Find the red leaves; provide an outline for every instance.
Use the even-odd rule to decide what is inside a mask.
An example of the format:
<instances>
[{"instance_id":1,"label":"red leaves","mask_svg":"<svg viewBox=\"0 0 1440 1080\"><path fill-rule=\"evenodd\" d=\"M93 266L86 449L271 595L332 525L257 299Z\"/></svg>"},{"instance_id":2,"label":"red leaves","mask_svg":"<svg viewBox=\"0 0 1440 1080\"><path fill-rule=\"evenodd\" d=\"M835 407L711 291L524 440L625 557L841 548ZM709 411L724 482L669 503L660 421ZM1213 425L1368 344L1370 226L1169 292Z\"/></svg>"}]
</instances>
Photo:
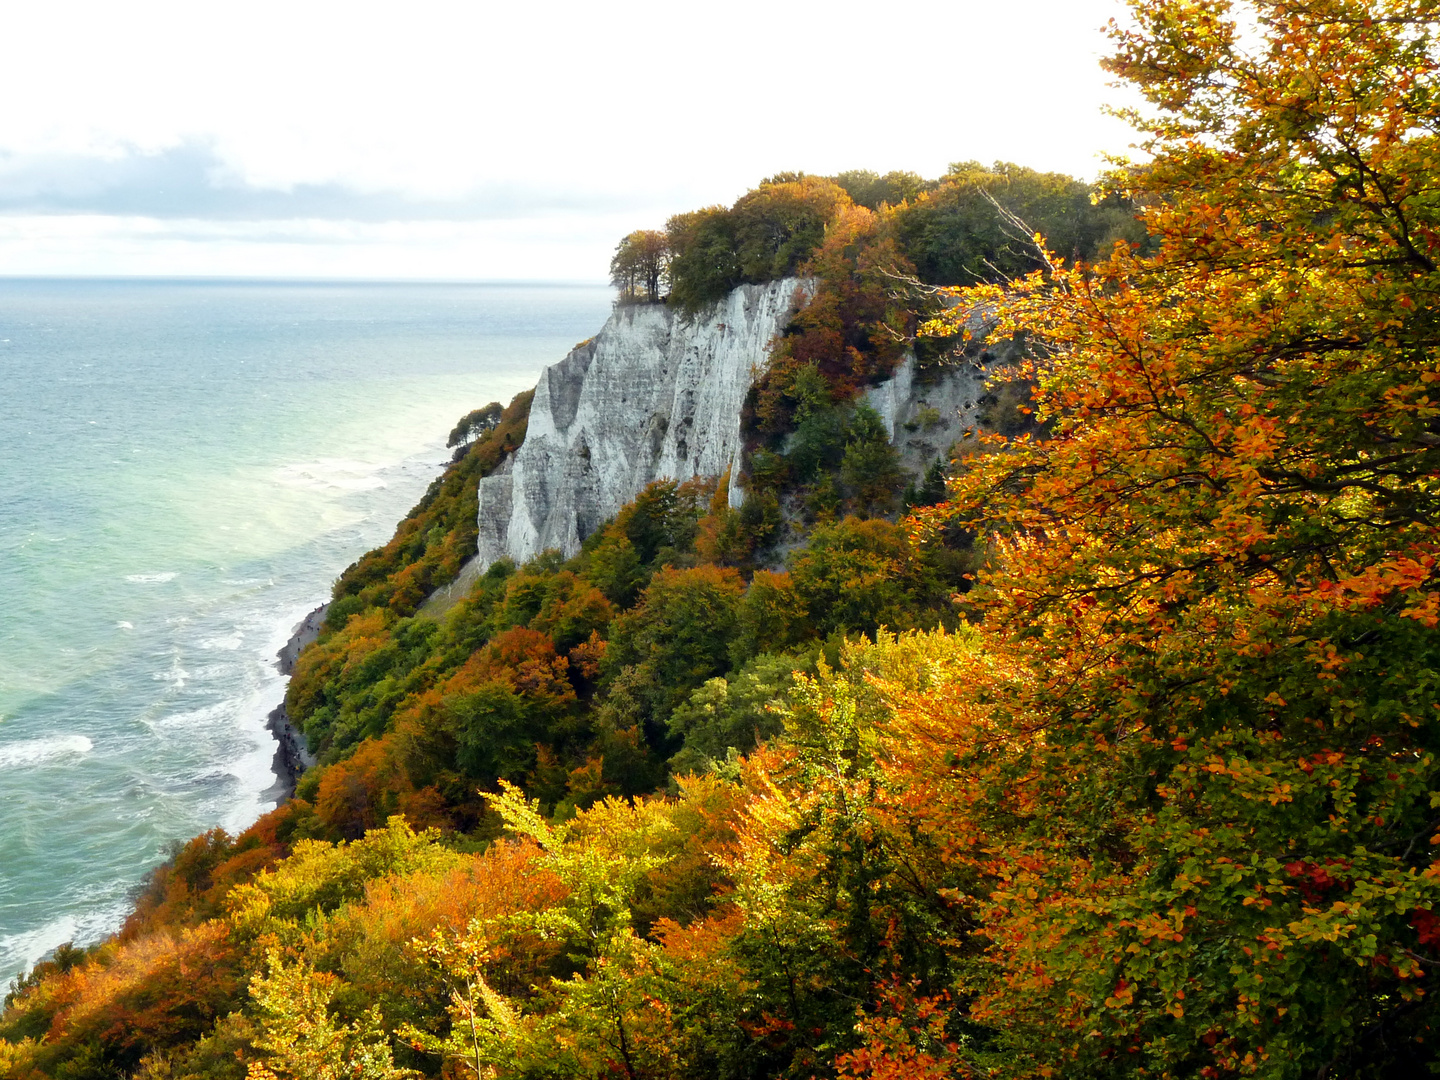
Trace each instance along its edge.
<instances>
[{"instance_id":1,"label":"red leaves","mask_svg":"<svg viewBox=\"0 0 1440 1080\"><path fill-rule=\"evenodd\" d=\"M391 742L387 739L365 740L351 757L328 768L322 773L316 797L316 811L324 822L346 839L357 839L368 830L379 828L397 807L398 796L411 788L408 780L393 756Z\"/></svg>"},{"instance_id":2,"label":"red leaves","mask_svg":"<svg viewBox=\"0 0 1440 1080\"><path fill-rule=\"evenodd\" d=\"M863 1041L859 1048L841 1055L836 1061L837 1076L845 1080L947 1080L970 1075L970 1070L960 1052L960 1045L946 1033L946 1023L954 1008L949 993L927 996L916 995L914 987L904 986L897 980L880 989L877 1005L869 1011L861 1008L855 1029Z\"/></svg>"},{"instance_id":3,"label":"red leaves","mask_svg":"<svg viewBox=\"0 0 1440 1080\"><path fill-rule=\"evenodd\" d=\"M1285 865L1284 869L1289 876L1297 880L1297 886L1307 902L1313 904L1325 901L1325 894L1337 889L1343 892L1350 889L1349 877L1336 877L1330 872L1343 873L1352 867L1351 859L1331 858L1321 863L1308 860L1296 860Z\"/></svg>"},{"instance_id":4,"label":"red leaves","mask_svg":"<svg viewBox=\"0 0 1440 1080\"><path fill-rule=\"evenodd\" d=\"M1419 943L1426 946L1440 944L1440 918L1436 917L1430 909L1420 908L1411 912L1409 925L1417 931Z\"/></svg>"}]
</instances>

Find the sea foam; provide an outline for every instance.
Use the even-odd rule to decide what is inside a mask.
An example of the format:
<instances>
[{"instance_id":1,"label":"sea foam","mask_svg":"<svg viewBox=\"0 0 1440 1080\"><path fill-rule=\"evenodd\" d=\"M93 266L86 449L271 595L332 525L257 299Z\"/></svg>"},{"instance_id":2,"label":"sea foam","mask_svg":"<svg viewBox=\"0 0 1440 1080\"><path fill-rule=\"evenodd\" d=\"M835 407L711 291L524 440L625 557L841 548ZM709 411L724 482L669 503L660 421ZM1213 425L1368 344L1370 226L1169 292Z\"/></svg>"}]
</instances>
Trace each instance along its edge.
<instances>
[{"instance_id":1,"label":"sea foam","mask_svg":"<svg viewBox=\"0 0 1440 1080\"><path fill-rule=\"evenodd\" d=\"M59 735L21 741L0 745L0 769L19 767L31 767L69 756L89 753L93 748L92 740L82 735Z\"/></svg>"},{"instance_id":2,"label":"sea foam","mask_svg":"<svg viewBox=\"0 0 1440 1080\"><path fill-rule=\"evenodd\" d=\"M328 489L346 491L366 491L387 487L387 482L376 474L386 465L346 459L331 459L285 465L275 469L274 474L279 482L288 486L312 489Z\"/></svg>"},{"instance_id":3,"label":"sea foam","mask_svg":"<svg viewBox=\"0 0 1440 1080\"><path fill-rule=\"evenodd\" d=\"M68 942L88 943L116 931L133 908L133 902L127 897L102 903L93 900L84 905L83 913L62 915L30 930L0 936L0 954L16 965L27 969L60 946Z\"/></svg>"}]
</instances>

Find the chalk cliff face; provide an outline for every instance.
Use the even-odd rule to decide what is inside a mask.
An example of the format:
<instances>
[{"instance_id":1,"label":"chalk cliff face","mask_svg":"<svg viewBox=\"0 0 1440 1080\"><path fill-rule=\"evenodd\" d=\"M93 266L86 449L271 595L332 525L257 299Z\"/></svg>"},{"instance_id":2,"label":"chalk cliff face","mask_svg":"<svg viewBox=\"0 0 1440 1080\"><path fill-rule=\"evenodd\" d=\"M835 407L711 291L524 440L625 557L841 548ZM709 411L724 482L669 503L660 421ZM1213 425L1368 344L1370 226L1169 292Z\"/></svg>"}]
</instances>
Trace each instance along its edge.
<instances>
[{"instance_id":1,"label":"chalk cliff face","mask_svg":"<svg viewBox=\"0 0 1440 1080\"><path fill-rule=\"evenodd\" d=\"M907 356L890 379L865 391L865 401L881 416L900 455L901 468L918 477L938 458L944 457L952 443L961 438L964 430L978 426L986 375L982 366L971 364L948 366L937 371L919 373L913 356Z\"/></svg>"},{"instance_id":2,"label":"chalk cliff face","mask_svg":"<svg viewBox=\"0 0 1440 1080\"><path fill-rule=\"evenodd\" d=\"M533 399L524 443L499 470L479 482L479 551L472 565L479 569L506 555L518 564L551 547L572 555L584 539L655 479L721 475L734 466L732 477L738 478L741 409L757 368L764 365L772 338L782 331L809 288L794 278L738 288L710 314L690 320L661 304L619 306L599 334L542 373ZM738 484L731 483L732 502L741 500Z\"/></svg>"},{"instance_id":3,"label":"chalk cliff face","mask_svg":"<svg viewBox=\"0 0 1440 1080\"><path fill-rule=\"evenodd\" d=\"M741 412L747 392L768 358L771 344L809 294L810 283L793 278L762 285L741 286L708 315L690 321L661 303L618 307L599 334L541 373L531 407L525 441L495 473L479 481L478 552L454 583L440 590L434 601L442 606L465 594L474 577L503 556L520 564L551 547L571 556L588 536L654 480L731 475L730 504L740 505ZM919 373L912 357L905 360L891 379L866 391L866 398L884 420L906 471L918 477L980 418L989 352L977 361Z\"/></svg>"}]
</instances>

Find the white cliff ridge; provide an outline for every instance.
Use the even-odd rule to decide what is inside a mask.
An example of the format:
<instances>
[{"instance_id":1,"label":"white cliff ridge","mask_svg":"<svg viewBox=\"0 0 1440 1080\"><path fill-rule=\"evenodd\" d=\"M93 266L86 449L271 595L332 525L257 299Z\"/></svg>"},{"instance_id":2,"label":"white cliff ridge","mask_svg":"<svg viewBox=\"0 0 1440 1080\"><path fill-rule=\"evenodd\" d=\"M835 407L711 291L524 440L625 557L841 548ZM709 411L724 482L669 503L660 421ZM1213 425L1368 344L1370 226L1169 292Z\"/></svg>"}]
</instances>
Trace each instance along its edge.
<instances>
[{"instance_id":1,"label":"white cliff ridge","mask_svg":"<svg viewBox=\"0 0 1440 1080\"><path fill-rule=\"evenodd\" d=\"M478 553L471 567L477 570L505 556L519 564L551 547L572 555L583 540L654 480L732 474L731 500L738 505L741 408L756 374L768 358L770 345L808 294L808 284L794 278L737 288L712 311L691 321L661 303L618 306L599 334L542 373L532 403L524 442L494 474L479 480Z\"/></svg>"}]
</instances>

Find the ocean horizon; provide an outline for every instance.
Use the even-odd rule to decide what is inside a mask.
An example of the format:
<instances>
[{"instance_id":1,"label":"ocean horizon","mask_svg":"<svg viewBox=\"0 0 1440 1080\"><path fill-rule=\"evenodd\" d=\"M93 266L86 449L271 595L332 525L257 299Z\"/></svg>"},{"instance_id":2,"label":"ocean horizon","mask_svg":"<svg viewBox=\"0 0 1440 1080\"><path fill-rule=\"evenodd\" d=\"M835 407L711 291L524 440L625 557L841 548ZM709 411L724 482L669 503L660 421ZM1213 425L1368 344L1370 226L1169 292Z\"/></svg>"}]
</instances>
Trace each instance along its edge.
<instances>
[{"instance_id":1,"label":"ocean horizon","mask_svg":"<svg viewBox=\"0 0 1440 1080\"><path fill-rule=\"evenodd\" d=\"M119 928L148 872L179 842L213 827L237 832L272 806L274 742L263 720L284 694L274 655L306 612L327 599L333 578L363 552L383 543L449 458L445 435L464 412L534 386L539 370L597 331L610 310L611 292L599 284L251 279L0 277L0 284L0 571L0 983L63 943L90 944Z\"/></svg>"}]
</instances>

